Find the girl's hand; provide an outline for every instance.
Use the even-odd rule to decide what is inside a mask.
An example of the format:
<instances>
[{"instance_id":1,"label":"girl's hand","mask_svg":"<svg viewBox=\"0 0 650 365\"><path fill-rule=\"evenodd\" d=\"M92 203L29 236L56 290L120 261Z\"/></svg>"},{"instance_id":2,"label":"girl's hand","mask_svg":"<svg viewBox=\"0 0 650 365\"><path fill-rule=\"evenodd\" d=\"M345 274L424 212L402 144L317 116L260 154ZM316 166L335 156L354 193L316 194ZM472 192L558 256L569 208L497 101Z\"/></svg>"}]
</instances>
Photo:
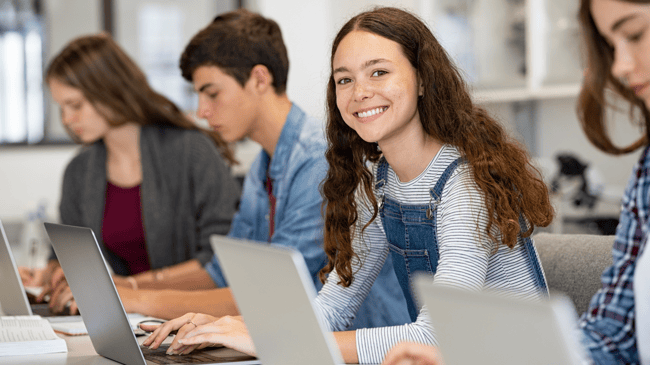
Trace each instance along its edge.
<instances>
[{"instance_id":1,"label":"girl's hand","mask_svg":"<svg viewBox=\"0 0 650 365\"><path fill-rule=\"evenodd\" d=\"M76 302L73 297L70 287L68 285L65 279L59 282L51 291L50 295L49 306L50 310L54 313L64 313L73 315L78 314L78 308Z\"/></svg>"},{"instance_id":2,"label":"girl's hand","mask_svg":"<svg viewBox=\"0 0 650 365\"><path fill-rule=\"evenodd\" d=\"M386 356L382 365L444 365L441 354L436 347L414 343L404 342L396 345L390 350Z\"/></svg>"},{"instance_id":3,"label":"girl's hand","mask_svg":"<svg viewBox=\"0 0 650 365\"><path fill-rule=\"evenodd\" d=\"M224 316L218 320L207 324L201 325L187 333L182 338L179 334L175 340L180 344L187 347L174 350L179 354L186 354L197 348L201 348L218 345L222 345L247 354L252 356L256 356L255 348L247 329L241 317Z\"/></svg>"},{"instance_id":4,"label":"girl's hand","mask_svg":"<svg viewBox=\"0 0 650 365\"><path fill-rule=\"evenodd\" d=\"M177 331L177 335L174 339L167 352L168 354L175 353L180 353L178 349L185 346L178 344L178 340L184 336L187 333L201 325L216 321L218 318L205 314L188 313L173 320L168 321L161 325L140 325L140 328L149 332L154 331L141 345L147 346L151 349L157 349L166 338L172 333Z\"/></svg>"},{"instance_id":5,"label":"girl's hand","mask_svg":"<svg viewBox=\"0 0 650 365\"><path fill-rule=\"evenodd\" d=\"M55 289L67 286L64 273L61 267L57 265L50 268L45 268L43 272L43 282L42 291L38 297L36 298L36 302L41 302L45 300L45 296L51 295Z\"/></svg>"},{"instance_id":6,"label":"girl's hand","mask_svg":"<svg viewBox=\"0 0 650 365\"><path fill-rule=\"evenodd\" d=\"M21 278L23 285L27 287L41 287L45 284L46 280L45 275L46 277L45 269L41 268L42 269L31 269L27 267L18 267L19 274Z\"/></svg>"}]
</instances>

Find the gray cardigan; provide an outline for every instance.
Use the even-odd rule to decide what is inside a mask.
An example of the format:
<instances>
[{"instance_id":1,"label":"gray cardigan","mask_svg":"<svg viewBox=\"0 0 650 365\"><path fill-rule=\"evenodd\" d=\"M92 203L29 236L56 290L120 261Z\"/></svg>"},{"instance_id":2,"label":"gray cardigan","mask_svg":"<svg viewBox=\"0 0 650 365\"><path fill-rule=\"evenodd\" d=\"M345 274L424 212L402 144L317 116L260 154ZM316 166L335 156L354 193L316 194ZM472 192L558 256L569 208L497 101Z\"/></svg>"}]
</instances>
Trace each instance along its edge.
<instances>
[{"instance_id":1,"label":"gray cardigan","mask_svg":"<svg viewBox=\"0 0 650 365\"><path fill-rule=\"evenodd\" d=\"M195 258L203 265L210 260L213 254L209 242L210 234L227 234L240 194L240 189L216 147L209 137L200 132L169 127L143 126L140 135L140 146L142 169L141 198L142 216L147 249L151 268L155 269L180 263ZM128 268L123 260L106 249L102 239L102 228L106 188L106 151L104 143L100 141L85 148L69 163L64 174L62 196L60 207L60 217L63 224L90 227L95 233L106 259L116 274L129 275Z\"/></svg>"}]
</instances>

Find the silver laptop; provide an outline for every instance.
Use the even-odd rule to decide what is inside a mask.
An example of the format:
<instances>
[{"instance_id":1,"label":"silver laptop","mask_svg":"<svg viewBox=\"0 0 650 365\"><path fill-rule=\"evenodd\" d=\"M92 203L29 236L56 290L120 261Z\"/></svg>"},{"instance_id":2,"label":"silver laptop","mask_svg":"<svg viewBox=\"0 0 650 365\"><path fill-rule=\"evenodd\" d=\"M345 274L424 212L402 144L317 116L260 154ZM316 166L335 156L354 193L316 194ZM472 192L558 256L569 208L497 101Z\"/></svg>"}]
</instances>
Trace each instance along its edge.
<instances>
[{"instance_id":1,"label":"silver laptop","mask_svg":"<svg viewBox=\"0 0 650 365\"><path fill-rule=\"evenodd\" d=\"M537 302L523 301L495 293L477 292L434 286L430 276L416 277L415 286L419 298L428 310L444 361L449 364L519 365L580 364L584 355L578 342L577 318L572 305L566 297L555 293L550 301Z\"/></svg>"},{"instance_id":2,"label":"silver laptop","mask_svg":"<svg viewBox=\"0 0 650 365\"><path fill-rule=\"evenodd\" d=\"M47 302L41 303L30 303L28 294L23 285L4 228L0 220L0 262L0 311L5 315L15 316L16 315L38 315L42 317L47 317L50 322L68 322L81 321L80 317L75 315L71 315L67 309L64 313L55 313L51 311ZM69 310L69 305L65 307Z\"/></svg>"},{"instance_id":3,"label":"silver laptop","mask_svg":"<svg viewBox=\"0 0 650 365\"><path fill-rule=\"evenodd\" d=\"M76 301L95 350L100 355L123 364L175 364L179 363L196 364L260 364L257 360L245 354L226 348L195 352L189 355L165 355L165 346L153 351L146 348L141 348L130 325L95 236L91 229L50 223L44 223L46 230Z\"/></svg>"},{"instance_id":4,"label":"silver laptop","mask_svg":"<svg viewBox=\"0 0 650 365\"><path fill-rule=\"evenodd\" d=\"M0 306L4 314L13 316L20 315L31 315L33 314L14 260L13 255L2 223L0 220Z\"/></svg>"},{"instance_id":5,"label":"silver laptop","mask_svg":"<svg viewBox=\"0 0 650 365\"><path fill-rule=\"evenodd\" d=\"M297 251L290 248L237 240L218 235L211 235L210 241L236 300L261 361L265 365L305 364L316 365L330 365L343 363L332 334L316 315L313 304L316 294L312 279L301 254Z\"/></svg>"}]
</instances>

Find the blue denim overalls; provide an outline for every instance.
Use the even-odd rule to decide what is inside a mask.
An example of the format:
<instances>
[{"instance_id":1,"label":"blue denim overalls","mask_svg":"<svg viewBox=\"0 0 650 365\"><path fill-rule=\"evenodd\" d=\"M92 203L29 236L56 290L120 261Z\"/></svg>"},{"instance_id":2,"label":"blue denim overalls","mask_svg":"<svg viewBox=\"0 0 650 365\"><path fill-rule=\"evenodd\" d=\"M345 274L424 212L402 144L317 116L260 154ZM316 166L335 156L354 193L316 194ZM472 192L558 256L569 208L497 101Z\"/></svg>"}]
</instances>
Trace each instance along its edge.
<instances>
[{"instance_id":1,"label":"blue denim overalls","mask_svg":"<svg viewBox=\"0 0 650 365\"><path fill-rule=\"evenodd\" d=\"M419 306L414 298L411 280L415 272L436 273L439 256L437 238L436 209L440 201L441 194L448 179L462 161L461 157L451 163L443 173L433 188L429 190L431 198L427 205L404 205L386 196L382 189L386 182L388 167L386 160L382 157L378 165L375 190L379 192L379 212L390 250L395 272L406 299L411 320L416 321L419 310ZM531 239L528 237L524 239L526 251L534 271L537 284L543 292L547 294L547 285Z\"/></svg>"}]
</instances>

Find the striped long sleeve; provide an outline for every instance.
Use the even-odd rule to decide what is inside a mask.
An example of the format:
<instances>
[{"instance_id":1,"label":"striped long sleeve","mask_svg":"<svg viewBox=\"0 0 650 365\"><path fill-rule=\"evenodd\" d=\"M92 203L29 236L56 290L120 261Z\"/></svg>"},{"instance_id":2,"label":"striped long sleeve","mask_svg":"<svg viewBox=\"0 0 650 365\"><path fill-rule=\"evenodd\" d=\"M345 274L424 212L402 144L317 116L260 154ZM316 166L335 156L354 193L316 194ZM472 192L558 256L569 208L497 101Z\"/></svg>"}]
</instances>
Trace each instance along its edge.
<instances>
[{"instance_id":1,"label":"striped long sleeve","mask_svg":"<svg viewBox=\"0 0 650 365\"><path fill-rule=\"evenodd\" d=\"M439 253L438 267L433 279L436 285L446 285L471 290L494 289L507 291L518 298L537 299L542 296L536 285L534 274L521 240L513 249L500 244L495 254L494 247L495 243L490 241L485 233L488 219L483 196L474 181L470 168L463 164L452 174L443 191L441 203L436 211L437 217ZM362 233L357 228L353 237L353 247L361 260L352 262L354 277L351 286L346 288L338 284L339 280L336 271L332 272L317 298L316 307L329 324L332 331L342 330L349 324L378 274L389 253L389 247L380 218L376 218ZM436 341L426 310L421 309L416 321L405 325L380 328L361 329L356 332L357 348L360 363L380 363L390 348L403 340L435 345ZM430 200L429 189L433 187L445 168L460 155L454 147L445 145L421 175L409 182L401 183L390 167L384 193L402 204L427 204ZM371 217L370 210L361 198L358 203L360 220L357 227L362 227Z\"/></svg>"}]
</instances>

